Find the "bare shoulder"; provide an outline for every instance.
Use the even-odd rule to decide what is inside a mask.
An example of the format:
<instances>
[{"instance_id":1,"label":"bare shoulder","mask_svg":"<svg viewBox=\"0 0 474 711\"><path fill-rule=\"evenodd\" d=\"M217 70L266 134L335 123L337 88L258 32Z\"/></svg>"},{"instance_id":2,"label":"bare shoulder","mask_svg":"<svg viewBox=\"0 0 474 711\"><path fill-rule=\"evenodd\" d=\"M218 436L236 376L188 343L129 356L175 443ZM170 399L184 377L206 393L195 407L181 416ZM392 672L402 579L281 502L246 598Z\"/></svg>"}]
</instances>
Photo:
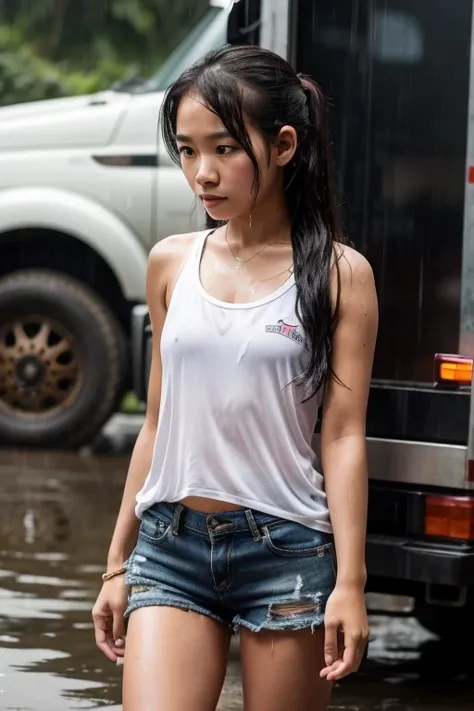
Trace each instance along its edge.
<instances>
[{"instance_id":1,"label":"bare shoulder","mask_svg":"<svg viewBox=\"0 0 474 711\"><path fill-rule=\"evenodd\" d=\"M203 233L195 232L189 233L172 235L161 240L153 246L150 252L148 260L148 280L156 284L160 284L164 287L179 272L194 242Z\"/></svg>"},{"instance_id":2,"label":"bare shoulder","mask_svg":"<svg viewBox=\"0 0 474 711\"><path fill-rule=\"evenodd\" d=\"M171 265L175 262L181 261L188 253L194 241L202 233L193 232L189 233L179 234L169 236L156 243L151 250L149 256L149 267L153 269L156 267L162 268Z\"/></svg>"},{"instance_id":3,"label":"bare shoulder","mask_svg":"<svg viewBox=\"0 0 474 711\"><path fill-rule=\"evenodd\" d=\"M351 287L357 282L374 282L374 277L372 268L369 262L361 253L349 246L339 243L335 243L333 265L337 262L342 287Z\"/></svg>"},{"instance_id":4,"label":"bare shoulder","mask_svg":"<svg viewBox=\"0 0 474 711\"><path fill-rule=\"evenodd\" d=\"M347 245L336 243L334 249L334 254L331 273L331 289L335 297L340 287L339 298L342 302L355 296L372 298L376 300L375 280L372 268L369 262L361 253Z\"/></svg>"},{"instance_id":5,"label":"bare shoulder","mask_svg":"<svg viewBox=\"0 0 474 711\"><path fill-rule=\"evenodd\" d=\"M331 273L331 296L334 308L338 308L338 324L345 323L352 323L355 327L363 329L367 328L376 332L378 325L378 302L375 281L372 267L366 258L356 250L348 246L336 243L334 251L333 267Z\"/></svg>"},{"instance_id":6,"label":"bare shoulder","mask_svg":"<svg viewBox=\"0 0 474 711\"><path fill-rule=\"evenodd\" d=\"M147 300L149 305L158 301L166 310L171 292L195 240L199 238L203 233L193 232L189 233L172 235L155 244L149 253L147 276Z\"/></svg>"}]
</instances>

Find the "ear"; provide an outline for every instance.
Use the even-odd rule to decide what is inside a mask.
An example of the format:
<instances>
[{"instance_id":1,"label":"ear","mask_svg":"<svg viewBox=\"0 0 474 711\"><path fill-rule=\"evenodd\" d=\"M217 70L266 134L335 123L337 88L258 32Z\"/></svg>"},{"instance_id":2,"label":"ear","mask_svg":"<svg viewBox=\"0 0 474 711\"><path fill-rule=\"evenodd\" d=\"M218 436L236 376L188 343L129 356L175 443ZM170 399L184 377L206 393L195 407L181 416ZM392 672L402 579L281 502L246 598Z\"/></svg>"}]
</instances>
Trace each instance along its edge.
<instances>
[{"instance_id":1,"label":"ear","mask_svg":"<svg viewBox=\"0 0 474 711\"><path fill-rule=\"evenodd\" d=\"M288 164L292 160L297 148L297 135L295 129L291 126L283 126L281 129L276 139L275 145L277 150L276 161L277 166L282 167Z\"/></svg>"}]
</instances>

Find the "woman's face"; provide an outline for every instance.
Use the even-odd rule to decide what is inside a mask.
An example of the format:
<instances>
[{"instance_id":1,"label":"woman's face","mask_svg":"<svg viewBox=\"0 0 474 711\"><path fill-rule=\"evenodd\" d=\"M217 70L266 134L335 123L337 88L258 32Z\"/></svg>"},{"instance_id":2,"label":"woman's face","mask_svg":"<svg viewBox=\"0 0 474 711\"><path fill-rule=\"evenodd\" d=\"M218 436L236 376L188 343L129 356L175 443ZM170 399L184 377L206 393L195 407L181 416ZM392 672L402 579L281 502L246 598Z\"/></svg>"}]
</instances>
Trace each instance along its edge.
<instances>
[{"instance_id":1,"label":"woman's face","mask_svg":"<svg viewBox=\"0 0 474 711\"><path fill-rule=\"evenodd\" d=\"M190 93L182 97L177 114L177 144L180 155L182 169L191 188L200 199L209 215L216 220L227 220L240 216L248 218L256 204L257 198L253 189L255 172L253 164L244 149L228 133L218 116L208 109L199 95ZM276 153L272 146L268 152L263 137L252 126L246 125L261 172L261 183L258 194L258 202L262 199L275 182L277 167Z\"/></svg>"}]
</instances>

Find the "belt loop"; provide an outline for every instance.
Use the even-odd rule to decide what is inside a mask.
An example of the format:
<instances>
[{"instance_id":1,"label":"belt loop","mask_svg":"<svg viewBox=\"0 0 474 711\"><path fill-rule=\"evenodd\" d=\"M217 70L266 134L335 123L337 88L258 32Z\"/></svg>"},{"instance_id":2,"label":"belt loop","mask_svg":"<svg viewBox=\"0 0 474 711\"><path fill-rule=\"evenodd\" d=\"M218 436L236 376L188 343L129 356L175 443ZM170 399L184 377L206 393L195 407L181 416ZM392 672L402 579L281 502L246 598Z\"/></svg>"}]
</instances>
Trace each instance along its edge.
<instances>
[{"instance_id":1,"label":"belt loop","mask_svg":"<svg viewBox=\"0 0 474 711\"><path fill-rule=\"evenodd\" d=\"M257 526L252 510L248 509L249 510L245 510L245 513L249 527L255 541L259 541L262 537L260 532Z\"/></svg>"},{"instance_id":2,"label":"belt loop","mask_svg":"<svg viewBox=\"0 0 474 711\"><path fill-rule=\"evenodd\" d=\"M171 530L173 535L178 536L179 534L179 527L181 515L184 509L183 505L179 504L176 504L171 525Z\"/></svg>"}]
</instances>

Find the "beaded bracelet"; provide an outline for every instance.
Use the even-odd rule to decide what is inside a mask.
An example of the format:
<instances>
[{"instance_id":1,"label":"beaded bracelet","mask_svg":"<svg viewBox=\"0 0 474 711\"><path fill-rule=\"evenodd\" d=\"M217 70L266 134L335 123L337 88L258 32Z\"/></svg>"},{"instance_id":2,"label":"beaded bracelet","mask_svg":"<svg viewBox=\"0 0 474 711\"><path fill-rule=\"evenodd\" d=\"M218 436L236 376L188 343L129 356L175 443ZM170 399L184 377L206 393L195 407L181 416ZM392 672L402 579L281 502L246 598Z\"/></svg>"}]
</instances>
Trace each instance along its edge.
<instances>
[{"instance_id":1,"label":"beaded bracelet","mask_svg":"<svg viewBox=\"0 0 474 711\"><path fill-rule=\"evenodd\" d=\"M126 571L125 566L121 566L121 567L115 570L108 572L104 573L101 577L103 582L107 581L117 576L124 574Z\"/></svg>"}]
</instances>

